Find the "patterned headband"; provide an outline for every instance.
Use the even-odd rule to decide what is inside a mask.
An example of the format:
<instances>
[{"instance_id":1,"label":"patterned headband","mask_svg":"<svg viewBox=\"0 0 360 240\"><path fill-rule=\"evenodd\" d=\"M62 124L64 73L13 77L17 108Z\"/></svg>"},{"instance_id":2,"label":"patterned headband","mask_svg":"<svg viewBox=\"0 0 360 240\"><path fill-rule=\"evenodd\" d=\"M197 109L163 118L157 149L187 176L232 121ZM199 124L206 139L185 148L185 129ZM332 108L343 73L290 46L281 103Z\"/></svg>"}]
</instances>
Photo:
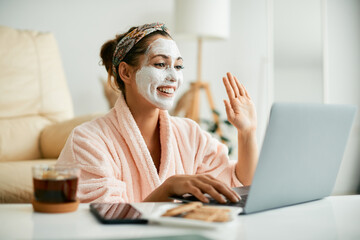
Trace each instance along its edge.
<instances>
[{"instance_id":1,"label":"patterned headband","mask_svg":"<svg viewBox=\"0 0 360 240\"><path fill-rule=\"evenodd\" d=\"M113 74L116 79L117 75L117 71L116 71L120 63L124 58L126 55L134 46L137 43L143 38L147 35L153 32L158 31L163 31L169 34L170 34L168 30L164 24L162 23L154 23L150 24L147 24L137 27L121 39L118 43L115 49L112 61L112 68Z\"/></svg>"}]
</instances>

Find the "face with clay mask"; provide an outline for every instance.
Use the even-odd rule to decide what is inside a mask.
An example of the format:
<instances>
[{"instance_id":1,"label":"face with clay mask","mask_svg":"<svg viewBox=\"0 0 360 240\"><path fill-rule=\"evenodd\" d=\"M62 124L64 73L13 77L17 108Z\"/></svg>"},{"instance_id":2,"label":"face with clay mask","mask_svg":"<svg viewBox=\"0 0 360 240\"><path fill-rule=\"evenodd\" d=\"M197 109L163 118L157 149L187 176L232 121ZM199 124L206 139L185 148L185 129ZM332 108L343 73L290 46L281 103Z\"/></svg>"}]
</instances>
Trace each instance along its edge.
<instances>
[{"instance_id":1,"label":"face with clay mask","mask_svg":"<svg viewBox=\"0 0 360 240\"><path fill-rule=\"evenodd\" d=\"M152 104L161 109L165 109L167 110L171 108L174 102L176 92L183 82L183 76L182 72L183 66L183 61L176 43L170 39L158 38L150 44L145 54L145 57L140 68L136 73L136 82L139 93Z\"/></svg>"}]
</instances>

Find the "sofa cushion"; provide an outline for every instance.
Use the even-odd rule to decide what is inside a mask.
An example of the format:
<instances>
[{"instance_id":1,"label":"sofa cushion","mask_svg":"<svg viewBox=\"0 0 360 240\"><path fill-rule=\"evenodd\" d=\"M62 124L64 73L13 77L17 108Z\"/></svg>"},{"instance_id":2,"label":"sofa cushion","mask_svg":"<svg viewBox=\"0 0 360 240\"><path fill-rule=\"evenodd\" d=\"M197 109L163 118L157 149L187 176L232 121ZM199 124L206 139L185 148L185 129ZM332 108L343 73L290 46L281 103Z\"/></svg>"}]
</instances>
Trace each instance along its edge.
<instances>
[{"instance_id":1,"label":"sofa cushion","mask_svg":"<svg viewBox=\"0 0 360 240\"><path fill-rule=\"evenodd\" d=\"M55 121L60 121L73 117L73 112L71 98L69 93L57 44L53 34L33 31L21 30L17 30L0 25L0 117L16 117L30 115L41 115Z\"/></svg>"},{"instance_id":2,"label":"sofa cushion","mask_svg":"<svg viewBox=\"0 0 360 240\"><path fill-rule=\"evenodd\" d=\"M46 160L21 161L13 162L0 162L0 203L30 203L33 195L32 169L31 171L32 165L39 164L55 164L57 160L53 159Z\"/></svg>"},{"instance_id":3,"label":"sofa cushion","mask_svg":"<svg viewBox=\"0 0 360 240\"><path fill-rule=\"evenodd\" d=\"M58 158L62 149L64 146L68 137L73 129L77 126L87 121L89 121L95 118L104 115L99 113L100 114L91 114L78 117L65 121L50 125L45 128L42 132L40 136L40 146L43 158Z\"/></svg>"},{"instance_id":4,"label":"sofa cushion","mask_svg":"<svg viewBox=\"0 0 360 240\"><path fill-rule=\"evenodd\" d=\"M42 157L40 151L39 144L40 134L43 128L51 123L51 121L43 117L33 115L35 116L25 116L21 118L7 119L0 118L0 162L38 159Z\"/></svg>"}]
</instances>

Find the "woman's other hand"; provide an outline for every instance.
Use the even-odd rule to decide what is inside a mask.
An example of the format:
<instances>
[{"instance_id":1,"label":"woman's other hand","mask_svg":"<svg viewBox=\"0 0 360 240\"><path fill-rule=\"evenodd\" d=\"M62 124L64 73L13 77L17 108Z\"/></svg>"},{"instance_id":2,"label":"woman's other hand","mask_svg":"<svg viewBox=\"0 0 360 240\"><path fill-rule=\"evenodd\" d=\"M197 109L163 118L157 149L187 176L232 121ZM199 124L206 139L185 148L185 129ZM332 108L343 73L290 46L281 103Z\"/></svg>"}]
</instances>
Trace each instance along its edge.
<instances>
[{"instance_id":1,"label":"woman's other hand","mask_svg":"<svg viewBox=\"0 0 360 240\"><path fill-rule=\"evenodd\" d=\"M223 82L225 86L229 101L224 100L228 121L236 127L239 132L246 132L251 131L256 129L257 123L257 119L255 106L248 93L244 86L239 82L237 78L232 75L231 73L227 73L227 77L223 77Z\"/></svg>"},{"instance_id":2,"label":"woman's other hand","mask_svg":"<svg viewBox=\"0 0 360 240\"><path fill-rule=\"evenodd\" d=\"M236 127L238 131L238 161L236 165L235 172L238 179L243 185L251 185L258 159L258 155L255 131L257 124L257 118L254 104L244 86L231 73L227 73L227 77L224 77L223 80L229 100L230 101L224 100L228 121Z\"/></svg>"},{"instance_id":3,"label":"woman's other hand","mask_svg":"<svg viewBox=\"0 0 360 240\"><path fill-rule=\"evenodd\" d=\"M188 193L192 194L202 202L207 203L209 199L203 194L207 193L208 194L217 201L221 203L225 203L226 201L223 196L224 196L232 202L236 202L240 200L238 194L225 184L216 179L210 175L175 175L170 177L159 187L150 194L144 201L168 201L170 196L175 195L182 195Z\"/></svg>"}]
</instances>

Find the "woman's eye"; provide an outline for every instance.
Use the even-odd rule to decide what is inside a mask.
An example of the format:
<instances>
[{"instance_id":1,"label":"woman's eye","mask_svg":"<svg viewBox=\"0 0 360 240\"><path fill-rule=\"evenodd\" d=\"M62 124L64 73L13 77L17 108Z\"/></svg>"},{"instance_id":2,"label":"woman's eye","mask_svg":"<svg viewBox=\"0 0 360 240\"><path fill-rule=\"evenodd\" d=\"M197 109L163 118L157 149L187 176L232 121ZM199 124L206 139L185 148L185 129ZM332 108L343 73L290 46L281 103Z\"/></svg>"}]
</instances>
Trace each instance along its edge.
<instances>
[{"instance_id":1,"label":"woman's eye","mask_svg":"<svg viewBox=\"0 0 360 240\"><path fill-rule=\"evenodd\" d=\"M184 66L182 65L178 65L174 67L176 68L175 69L179 70L184 69Z\"/></svg>"},{"instance_id":2,"label":"woman's eye","mask_svg":"<svg viewBox=\"0 0 360 240\"><path fill-rule=\"evenodd\" d=\"M165 63L155 63L154 65L157 67L161 67L161 68L165 67Z\"/></svg>"}]
</instances>

